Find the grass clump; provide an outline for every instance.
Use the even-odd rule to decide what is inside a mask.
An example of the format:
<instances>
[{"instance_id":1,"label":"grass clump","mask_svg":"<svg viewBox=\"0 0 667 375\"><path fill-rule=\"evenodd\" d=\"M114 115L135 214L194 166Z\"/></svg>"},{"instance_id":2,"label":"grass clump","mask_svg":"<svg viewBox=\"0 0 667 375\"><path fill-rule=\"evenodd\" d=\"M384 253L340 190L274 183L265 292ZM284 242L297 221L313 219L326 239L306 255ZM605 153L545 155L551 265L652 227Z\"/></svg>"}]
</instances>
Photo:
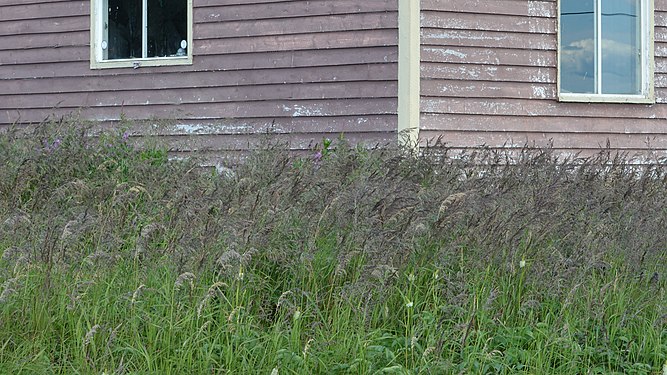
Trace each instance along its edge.
<instances>
[{"instance_id":1,"label":"grass clump","mask_svg":"<svg viewBox=\"0 0 667 375\"><path fill-rule=\"evenodd\" d=\"M662 229L667 218L667 168L658 164L637 165L605 152L591 158L558 158L548 149L524 149L509 162L507 155L489 150L447 159L445 147L428 148L419 157L390 149L360 149L338 142L310 157L296 156L278 147L266 147L223 175L197 166L197 161L167 161L167 151L156 147L135 149L126 134L112 132L95 137L70 124L46 124L29 133L5 132L0 138L0 373L67 373L100 374L159 373L372 374L393 373L660 374L667 359L666 232Z\"/></svg>"}]
</instances>

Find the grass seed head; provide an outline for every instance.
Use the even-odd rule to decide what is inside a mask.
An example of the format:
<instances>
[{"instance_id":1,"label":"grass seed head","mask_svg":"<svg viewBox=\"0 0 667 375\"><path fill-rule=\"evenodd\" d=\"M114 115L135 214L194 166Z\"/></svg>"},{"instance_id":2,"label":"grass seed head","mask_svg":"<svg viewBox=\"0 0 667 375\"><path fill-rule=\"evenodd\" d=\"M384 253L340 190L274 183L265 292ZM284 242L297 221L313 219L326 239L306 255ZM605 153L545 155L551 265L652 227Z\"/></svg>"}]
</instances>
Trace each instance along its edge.
<instances>
[{"instance_id":1,"label":"grass seed head","mask_svg":"<svg viewBox=\"0 0 667 375\"><path fill-rule=\"evenodd\" d=\"M142 294L145 287L145 285L144 284L140 284L135 290L132 294L130 306L131 304L132 308L135 304L139 302L139 299Z\"/></svg>"},{"instance_id":2,"label":"grass seed head","mask_svg":"<svg viewBox=\"0 0 667 375\"><path fill-rule=\"evenodd\" d=\"M102 325L98 324L96 324L85 334L83 342L84 347L88 346L92 341L99 330L104 329Z\"/></svg>"},{"instance_id":3,"label":"grass seed head","mask_svg":"<svg viewBox=\"0 0 667 375\"><path fill-rule=\"evenodd\" d=\"M194 289L194 284L195 276L193 273L189 272L185 272L179 275L174 283L174 288L178 290L184 285L187 283L190 287L191 290Z\"/></svg>"}]
</instances>

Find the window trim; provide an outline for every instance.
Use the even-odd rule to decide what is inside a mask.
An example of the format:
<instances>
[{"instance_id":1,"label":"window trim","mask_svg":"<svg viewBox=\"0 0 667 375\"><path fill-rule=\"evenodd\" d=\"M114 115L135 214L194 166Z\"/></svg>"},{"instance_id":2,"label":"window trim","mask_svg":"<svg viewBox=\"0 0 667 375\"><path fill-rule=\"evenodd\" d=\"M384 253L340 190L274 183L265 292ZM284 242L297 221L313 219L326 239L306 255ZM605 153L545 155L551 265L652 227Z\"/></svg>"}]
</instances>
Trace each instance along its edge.
<instances>
[{"instance_id":1,"label":"window trim","mask_svg":"<svg viewBox=\"0 0 667 375\"><path fill-rule=\"evenodd\" d=\"M642 8L641 13L642 16L640 30L641 34L642 50L644 54L642 61L642 94L635 95L627 94L615 94L565 93L561 92L561 55L562 51L561 44L561 6L562 0L557 0L557 85L558 101L563 102L606 103L626 103L649 104L655 103L655 89L654 85L655 75L654 76L655 68L654 62L655 58L654 43L655 24L654 19L654 0L642 0L641 3Z\"/></svg>"},{"instance_id":2,"label":"window trim","mask_svg":"<svg viewBox=\"0 0 667 375\"><path fill-rule=\"evenodd\" d=\"M192 0L187 0L187 21L188 35L187 39L188 47L186 56L170 57L161 57L139 58L124 59L104 60L101 59L102 53L101 45L102 39L102 34L100 28L103 23L103 0L91 0L90 19L90 69L125 68L153 67L164 66L187 65L192 65L193 61L193 4Z\"/></svg>"}]
</instances>

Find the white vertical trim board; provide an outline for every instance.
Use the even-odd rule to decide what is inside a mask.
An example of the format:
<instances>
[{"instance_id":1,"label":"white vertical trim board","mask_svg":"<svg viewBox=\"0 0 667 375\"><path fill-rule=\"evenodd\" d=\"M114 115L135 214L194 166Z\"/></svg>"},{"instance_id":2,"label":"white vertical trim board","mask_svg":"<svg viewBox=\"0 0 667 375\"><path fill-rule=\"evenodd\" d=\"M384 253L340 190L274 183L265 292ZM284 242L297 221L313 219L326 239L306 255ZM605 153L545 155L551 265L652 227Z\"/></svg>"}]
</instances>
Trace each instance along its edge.
<instances>
[{"instance_id":1,"label":"white vertical trim board","mask_svg":"<svg viewBox=\"0 0 667 375\"><path fill-rule=\"evenodd\" d=\"M417 147L419 135L420 103L420 52L421 48L420 41L420 0L399 0L399 42L398 91L398 130L399 144L410 147Z\"/></svg>"}]
</instances>

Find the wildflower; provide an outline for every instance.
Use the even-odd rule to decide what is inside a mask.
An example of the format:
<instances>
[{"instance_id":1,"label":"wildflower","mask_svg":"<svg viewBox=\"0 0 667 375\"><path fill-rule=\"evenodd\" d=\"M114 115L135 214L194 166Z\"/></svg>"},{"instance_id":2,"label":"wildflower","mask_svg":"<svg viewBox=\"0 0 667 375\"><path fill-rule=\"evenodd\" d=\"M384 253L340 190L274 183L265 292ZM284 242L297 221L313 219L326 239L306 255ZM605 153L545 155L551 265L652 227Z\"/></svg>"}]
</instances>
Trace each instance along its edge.
<instances>
[{"instance_id":1,"label":"wildflower","mask_svg":"<svg viewBox=\"0 0 667 375\"><path fill-rule=\"evenodd\" d=\"M434 280L438 280L439 278L439 271L437 270L436 269L433 275Z\"/></svg>"},{"instance_id":2,"label":"wildflower","mask_svg":"<svg viewBox=\"0 0 667 375\"><path fill-rule=\"evenodd\" d=\"M524 268L526 265L526 261L522 259L519 263L519 267L522 268Z\"/></svg>"},{"instance_id":3,"label":"wildflower","mask_svg":"<svg viewBox=\"0 0 667 375\"><path fill-rule=\"evenodd\" d=\"M273 368L270 375L279 375L279 371L278 368Z\"/></svg>"},{"instance_id":4,"label":"wildflower","mask_svg":"<svg viewBox=\"0 0 667 375\"><path fill-rule=\"evenodd\" d=\"M415 282L416 278L414 274L412 272L410 275L409 273L408 280L411 282Z\"/></svg>"},{"instance_id":5,"label":"wildflower","mask_svg":"<svg viewBox=\"0 0 667 375\"><path fill-rule=\"evenodd\" d=\"M301 311L298 309L294 312L293 319L296 320L300 319L301 315Z\"/></svg>"},{"instance_id":6,"label":"wildflower","mask_svg":"<svg viewBox=\"0 0 667 375\"><path fill-rule=\"evenodd\" d=\"M412 301L407 302L405 305L407 308L412 308L414 304Z\"/></svg>"}]
</instances>

